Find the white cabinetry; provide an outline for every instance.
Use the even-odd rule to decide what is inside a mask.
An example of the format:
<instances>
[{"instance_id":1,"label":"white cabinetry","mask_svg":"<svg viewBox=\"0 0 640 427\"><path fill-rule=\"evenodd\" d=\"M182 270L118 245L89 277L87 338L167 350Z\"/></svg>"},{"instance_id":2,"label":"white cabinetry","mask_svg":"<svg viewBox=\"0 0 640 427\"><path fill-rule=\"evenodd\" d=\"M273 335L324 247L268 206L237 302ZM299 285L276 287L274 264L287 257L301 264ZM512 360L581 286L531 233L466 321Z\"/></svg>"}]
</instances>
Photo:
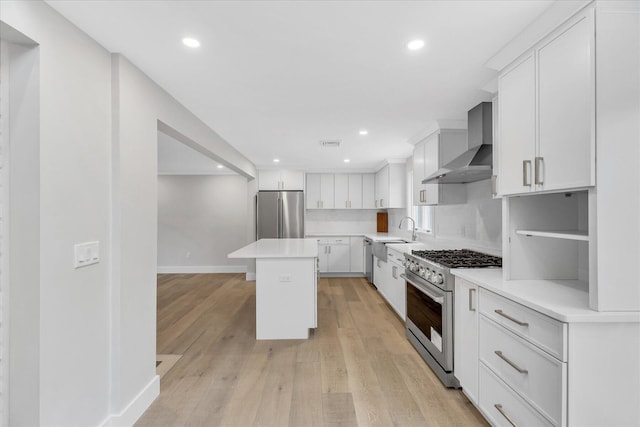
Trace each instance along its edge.
<instances>
[{"instance_id":1,"label":"white cabinetry","mask_svg":"<svg viewBox=\"0 0 640 427\"><path fill-rule=\"evenodd\" d=\"M456 335L463 334L463 338L456 336L455 369L465 391L495 425L508 425L510 420L518 424L536 419L535 425L567 426L568 360L567 344L568 340L567 325L480 287L474 295L469 294L469 309L473 306L473 296L478 296L476 312L471 316L470 310L465 310L461 300L466 300L467 294L461 299L458 291L478 289L475 284L456 278ZM476 395L469 393L474 382L478 390ZM474 332L464 329L473 321ZM474 342L472 333L478 337ZM472 354L457 355L461 352ZM458 322L467 322L463 326ZM476 360L474 365L472 353Z\"/></svg>"},{"instance_id":2,"label":"white cabinetry","mask_svg":"<svg viewBox=\"0 0 640 427\"><path fill-rule=\"evenodd\" d=\"M405 173L406 169L404 163L390 163L385 166L376 173L375 178L375 197L374 208L403 208L405 199Z\"/></svg>"},{"instance_id":3,"label":"white cabinetry","mask_svg":"<svg viewBox=\"0 0 640 427\"><path fill-rule=\"evenodd\" d=\"M377 289L383 296L387 300L387 291L389 279L389 270L388 263L381 260L375 256L373 258L373 282Z\"/></svg>"},{"instance_id":4,"label":"white cabinetry","mask_svg":"<svg viewBox=\"0 0 640 427\"><path fill-rule=\"evenodd\" d=\"M334 174L307 174L306 179L306 209L334 209Z\"/></svg>"},{"instance_id":5,"label":"white cabinetry","mask_svg":"<svg viewBox=\"0 0 640 427\"><path fill-rule=\"evenodd\" d=\"M388 302L402 320L406 321L406 281L400 276L404 271L402 264L405 256L400 252L390 248L387 248L387 267L386 272L388 276L385 282L385 291L386 295L384 295Z\"/></svg>"},{"instance_id":6,"label":"white cabinetry","mask_svg":"<svg viewBox=\"0 0 640 427\"><path fill-rule=\"evenodd\" d=\"M336 209L362 209L363 205L363 176L360 174L335 174L335 201L334 205Z\"/></svg>"},{"instance_id":7,"label":"white cabinetry","mask_svg":"<svg viewBox=\"0 0 640 427\"><path fill-rule=\"evenodd\" d=\"M258 181L259 190L304 190L304 174L302 171L282 170L260 170L258 173Z\"/></svg>"},{"instance_id":8,"label":"white cabinetry","mask_svg":"<svg viewBox=\"0 0 640 427\"><path fill-rule=\"evenodd\" d=\"M467 132L463 130L440 129L415 145L413 156L413 205L429 205L462 203L466 202L466 193L464 184L422 184L422 180L436 172L440 168L465 151L467 146Z\"/></svg>"},{"instance_id":9,"label":"white cabinetry","mask_svg":"<svg viewBox=\"0 0 640 427\"><path fill-rule=\"evenodd\" d=\"M362 209L376 209L375 198L375 174L362 174Z\"/></svg>"},{"instance_id":10,"label":"white cabinetry","mask_svg":"<svg viewBox=\"0 0 640 427\"><path fill-rule=\"evenodd\" d=\"M555 191L595 186L595 110L594 13L593 9L588 9L554 32L527 55L505 70L499 78L499 104L500 190L503 194L520 194L535 191Z\"/></svg>"},{"instance_id":11,"label":"white cabinetry","mask_svg":"<svg viewBox=\"0 0 640 427\"><path fill-rule=\"evenodd\" d=\"M463 391L473 403L478 404L478 289L477 285L460 278L455 278L454 317L454 358L455 376L459 381Z\"/></svg>"},{"instance_id":12,"label":"white cabinetry","mask_svg":"<svg viewBox=\"0 0 640 427\"><path fill-rule=\"evenodd\" d=\"M330 238L324 238L318 239L319 249L319 269L321 273L346 272L350 272L350 241L349 237L334 237Z\"/></svg>"},{"instance_id":13,"label":"white cabinetry","mask_svg":"<svg viewBox=\"0 0 640 427\"><path fill-rule=\"evenodd\" d=\"M364 273L365 256L364 237L362 236L351 236L349 240L350 240L350 272L355 273Z\"/></svg>"}]
</instances>

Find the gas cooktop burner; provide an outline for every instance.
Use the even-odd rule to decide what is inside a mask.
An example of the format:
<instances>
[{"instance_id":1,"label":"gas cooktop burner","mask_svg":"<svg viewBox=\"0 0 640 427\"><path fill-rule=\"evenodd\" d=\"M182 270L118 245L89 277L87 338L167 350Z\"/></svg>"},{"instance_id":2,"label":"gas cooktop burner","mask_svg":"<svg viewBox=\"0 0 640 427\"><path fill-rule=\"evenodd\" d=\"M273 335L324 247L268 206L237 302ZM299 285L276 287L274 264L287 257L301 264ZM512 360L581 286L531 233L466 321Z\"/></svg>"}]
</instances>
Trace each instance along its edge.
<instances>
[{"instance_id":1,"label":"gas cooktop burner","mask_svg":"<svg viewBox=\"0 0 640 427\"><path fill-rule=\"evenodd\" d=\"M502 267L502 258L468 250L462 250L413 250L412 254L417 257L425 259L442 265L451 268L470 268L493 267Z\"/></svg>"}]
</instances>

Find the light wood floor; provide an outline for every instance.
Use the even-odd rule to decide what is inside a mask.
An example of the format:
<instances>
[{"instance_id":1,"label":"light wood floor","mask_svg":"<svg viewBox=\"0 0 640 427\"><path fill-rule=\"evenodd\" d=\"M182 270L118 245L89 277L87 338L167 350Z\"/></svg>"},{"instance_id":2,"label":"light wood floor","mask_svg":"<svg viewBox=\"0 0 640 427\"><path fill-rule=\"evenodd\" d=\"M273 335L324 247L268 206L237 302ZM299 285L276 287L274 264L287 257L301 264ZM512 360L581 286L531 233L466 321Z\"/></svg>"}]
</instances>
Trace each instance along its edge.
<instances>
[{"instance_id":1,"label":"light wood floor","mask_svg":"<svg viewBox=\"0 0 640 427\"><path fill-rule=\"evenodd\" d=\"M139 421L137 426L368 426L463 426L488 425L460 390L445 389L406 339L403 324L375 290L361 278L341 278L321 279L318 298L318 327L310 340L255 341L255 282L246 282L243 274L211 274L191 275L158 275L157 353L183 355L162 379L160 395Z\"/></svg>"}]
</instances>

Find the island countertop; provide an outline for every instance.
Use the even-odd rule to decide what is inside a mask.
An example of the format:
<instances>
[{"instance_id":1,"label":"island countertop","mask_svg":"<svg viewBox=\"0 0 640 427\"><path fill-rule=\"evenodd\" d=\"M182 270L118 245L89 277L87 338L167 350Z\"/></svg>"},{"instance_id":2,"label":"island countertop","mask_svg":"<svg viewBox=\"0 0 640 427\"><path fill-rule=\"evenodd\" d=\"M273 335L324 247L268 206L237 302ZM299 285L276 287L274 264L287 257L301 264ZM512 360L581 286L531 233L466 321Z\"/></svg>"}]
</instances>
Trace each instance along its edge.
<instances>
[{"instance_id":1,"label":"island countertop","mask_svg":"<svg viewBox=\"0 0 640 427\"><path fill-rule=\"evenodd\" d=\"M294 238L292 239L261 239L233 252L227 255L230 258L251 258L255 259L262 258L313 258L318 257L318 246L317 239L307 238Z\"/></svg>"}]
</instances>

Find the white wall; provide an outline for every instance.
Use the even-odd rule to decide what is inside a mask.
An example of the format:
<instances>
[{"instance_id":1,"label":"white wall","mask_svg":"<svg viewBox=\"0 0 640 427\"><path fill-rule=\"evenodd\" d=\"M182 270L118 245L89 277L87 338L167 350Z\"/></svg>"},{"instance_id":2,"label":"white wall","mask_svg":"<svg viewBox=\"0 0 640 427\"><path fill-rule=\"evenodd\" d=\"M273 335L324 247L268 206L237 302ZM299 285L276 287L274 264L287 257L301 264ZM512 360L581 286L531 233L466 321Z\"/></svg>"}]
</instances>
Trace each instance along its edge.
<instances>
[{"instance_id":1,"label":"white wall","mask_svg":"<svg viewBox=\"0 0 640 427\"><path fill-rule=\"evenodd\" d=\"M502 221L501 200L491 198L491 180L485 180L467 184L467 199L465 204L436 206L434 214L435 232L435 239L464 248L487 251L493 254L500 254L502 242Z\"/></svg>"},{"instance_id":2,"label":"white wall","mask_svg":"<svg viewBox=\"0 0 640 427\"><path fill-rule=\"evenodd\" d=\"M179 103L121 56L111 54L41 1L1 1L0 19L35 42L31 51L36 73L29 75L28 91L39 90L37 112L29 114L32 121L29 135L36 135L38 145L29 153L31 165L36 164L37 188L27 188L35 202L33 241L28 249L30 287L14 293L22 299L9 301L12 313L31 313L10 326L10 335L20 338L21 355L11 354L16 359L10 370L10 425L98 425L104 422L130 426L160 392L155 369L155 333L157 246L157 138L158 128L248 178L255 178L255 166ZM100 240L101 263L75 270L72 263L74 243ZM12 189L11 198L26 195ZM14 259L13 246L11 263L26 260Z\"/></svg>"},{"instance_id":3,"label":"white wall","mask_svg":"<svg viewBox=\"0 0 640 427\"><path fill-rule=\"evenodd\" d=\"M231 272L246 271L246 261L237 259L228 259L227 254L249 243L246 229L251 220L246 198L248 187L246 178L236 175L217 176L207 175L159 175L158 180L158 272Z\"/></svg>"},{"instance_id":4,"label":"white wall","mask_svg":"<svg viewBox=\"0 0 640 427\"><path fill-rule=\"evenodd\" d=\"M306 210L305 225L305 234L324 233L358 233L375 232L377 223L376 216L377 210Z\"/></svg>"},{"instance_id":5,"label":"white wall","mask_svg":"<svg viewBox=\"0 0 640 427\"><path fill-rule=\"evenodd\" d=\"M32 131L37 133L37 143L29 158L11 158L12 177L21 174L13 160L19 161L20 167L38 168L36 188L11 188L12 207L14 199L27 196L24 192L35 190L35 214L38 218L39 233L35 241L30 239L28 253L15 253L12 245L12 264L29 261L29 267L39 276L26 283L11 281L12 293L16 300L10 299L10 312L17 316L24 310L37 313L34 322L11 323L12 345L18 340L21 344L12 351L10 365L10 425L95 425L108 415L109 363L108 326L109 222L110 64L109 53L42 2L1 2L0 9L2 20L38 43L29 53L33 66L28 75L36 79L28 84L27 91L39 88L38 105L30 112ZM77 270L73 269L73 244L97 239L101 243L102 263ZM11 146L23 148L24 139L13 133L17 125L11 122L12 131ZM36 373L30 372L19 354L29 350L26 358L37 365ZM25 338L29 340L30 349L23 348ZM14 75L25 77L24 69ZM12 108L12 113L19 113L19 108ZM39 370L38 382L33 381Z\"/></svg>"}]
</instances>

